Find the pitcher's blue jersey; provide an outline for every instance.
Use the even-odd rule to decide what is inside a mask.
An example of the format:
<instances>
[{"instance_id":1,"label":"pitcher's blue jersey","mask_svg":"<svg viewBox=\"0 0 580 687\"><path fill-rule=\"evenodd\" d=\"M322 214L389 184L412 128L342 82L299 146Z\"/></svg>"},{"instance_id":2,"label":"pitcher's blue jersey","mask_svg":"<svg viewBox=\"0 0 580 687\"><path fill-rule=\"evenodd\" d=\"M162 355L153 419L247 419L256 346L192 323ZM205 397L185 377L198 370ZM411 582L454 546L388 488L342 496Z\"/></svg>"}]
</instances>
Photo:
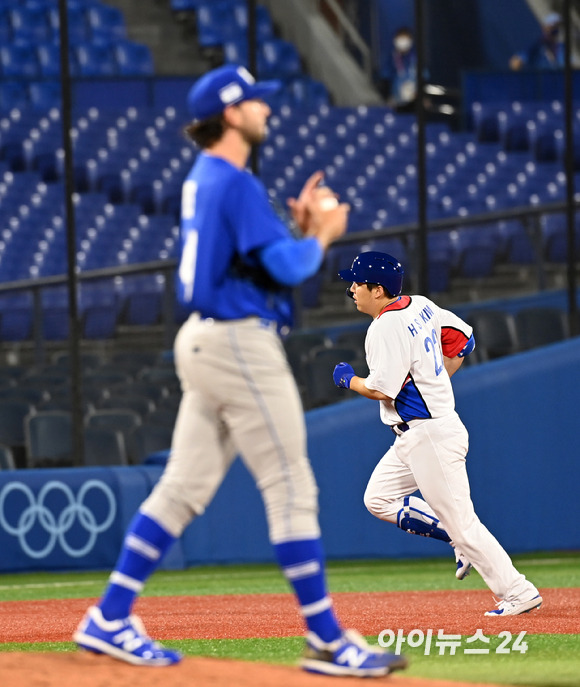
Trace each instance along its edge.
<instances>
[{"instance_id":1,"label":"pitcher's blue jersey","mask_svg":"<svg viewBox=\"0 0 580 687\"><path fill-rule=\"evenodd\" d=\"M275 283L261 266L255 253L270 243L290 236L289 230L272 209L264 185L249 172L240 170L224 159L201 153L198 157L183 185L181 215L181 255L177 281L178 299L187 310L199 312L202 316L225 320L256 316L275 321L281 326L292 324L292 299L291 290Z\"/></svg>"}]
</instances>

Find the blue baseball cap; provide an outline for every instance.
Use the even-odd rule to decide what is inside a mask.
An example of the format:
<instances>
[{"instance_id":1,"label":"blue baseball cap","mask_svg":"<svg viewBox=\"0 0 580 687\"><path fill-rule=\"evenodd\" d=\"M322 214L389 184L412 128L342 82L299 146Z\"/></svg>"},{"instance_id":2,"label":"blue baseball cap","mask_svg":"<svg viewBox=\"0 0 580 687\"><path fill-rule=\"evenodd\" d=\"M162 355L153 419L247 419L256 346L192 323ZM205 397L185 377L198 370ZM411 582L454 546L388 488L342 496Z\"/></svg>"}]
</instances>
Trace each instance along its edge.
<instances>
[{"instance_id":1,"label":"blue baseball cap","mask_svg":"<svg viewBox=\"0 0 580 687\"><path fill-rule=\"evenodd\" d=\"M187 97L187 105L188 111L194 121L201 121L222 113L227 106L239 103L246 100L262 98L277 91L282 87L282 83L277 80L257 82L247 69L243 66L228 64L215 69L202 76L191 88Z\"/></svg>"}]
</instances>

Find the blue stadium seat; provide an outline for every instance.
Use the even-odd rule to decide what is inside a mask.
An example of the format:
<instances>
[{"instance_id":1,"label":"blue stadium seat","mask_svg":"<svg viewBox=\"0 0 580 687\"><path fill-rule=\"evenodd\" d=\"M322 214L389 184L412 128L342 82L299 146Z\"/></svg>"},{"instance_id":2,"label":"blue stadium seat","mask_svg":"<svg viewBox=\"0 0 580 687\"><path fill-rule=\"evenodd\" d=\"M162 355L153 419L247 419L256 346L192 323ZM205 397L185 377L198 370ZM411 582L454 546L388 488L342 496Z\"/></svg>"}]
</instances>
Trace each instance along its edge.
<instances>
[{"instance_id":1,"label":"blue stadium seat","mask_svg":"<svg viewBox=\"0 0 580 687\"><path fill-rule=\"evenodd\" d=\"M12 37L14 41L33 44L38 41L47 41L51 36L51 30L48 15L44 7L24 6L11 9L9 15L12 27Z\"/></svg>"},{"instance_id":2,"label":"blue stadium seat","mask_svg":"<svg viewBox=\"0 0 580 687\"><path fill-rule=\"evenodd\" d=\"M151 52L147 46L135 42L127 41L119 41L115 46L114 51L117 65L118 73L122 75L152 75L154 72L154 66Z\"/></svg>"},{"instance_id":3,"label":"blue stadium seat","mask_svg":"<svg viewBox=\"0 0 580 687\"><path fill-rule=\"evenodd\" d=\"M234 17L233 8L233 3L228 0L222 0L217 2L204 4L198 7L196 13L196 21L197 33L199 45L203 48L210 48L223 45L225 41L232 39L240 34Z\"/></svg>"},{"instance_id":4,"label":"blue stadium seat","mask_svg":"<svg viewBox=\"0 0 580 687\"><path fill-rule=\"evenodd\" d=\"M38 43L36 47L37 58L40 66L40 75L44 77L60 77L60 49L59 45L53 42L44 42L42 43Z\"/></svg>"},{"instance_id":5,"label":"blue stadium seat","mask_svg":"<svg viewBox=\"0 0 580 687\"><path fill-rule=\"evenodd\" d=\"M91 76L110 76L117 74L117 65L110 44L93 44L85 43L77 46L75 50L79 68L79 74L86 77Z\"/></svg>"},{"instance_id":6,"label":"blue stadium seat","mask_svg":"<svg viewBox=\"0 0 580 687\"><path fill-rule=\"evenodd\" d=\"M542 221L542 231L545 259L551 263L566 263L568 258L568 232L567 217L563 214L552 214L543 216ZM577 224L575 228L575 258L577 261L580 257L580 228Z\"/></svg>"},{"instance_id":7,"label":"blue stadium seat","mask_svg":"<svg viewBox=\"0 0 580 687\"><path fill-rule=\"evenodd\" d=\"M110 339L114 337L116 329L118 313L117 308L115 304L101 304L97 305L91 305L84 309L82 316L82 338L94 340Z\"/></svg>"},{"instance_id":8,"label":"blue stadium seat","mask_svg":"<svg viewBox=\"0 0 580 687\"><path fill-rule=\"evenodd\" d=\"M208 5L208 0L171 0L170 4L172 11L177 12L183 12L194 11L204 5Z\"/></svg>"},{"instance_id":9,"label":"blue stadium seat","mask_svg":"<svg viewBox=\"0 0 580 687\"><path fill-rule=\"evenodd\" d=\"M126 38L126 27L125 18L123 12L117 8L101 3L96 3L89 6L87 10L87 20L93 36L95 39L116 40Z\"/></svg>"},{"instance_id":10,"label":"blue stadium seat","mask_svg":"<svg viewBox=\"0 0 580 687\"><path fill-rule=\"evenodd\" d=\"M527 350L564 340L570 336L568 321L564 310L554 307L527 307L518 311L515 316L516 328L519 341L522 350Z\"/></svg>"},{"instance_id":11,"label":"blue stadium seat","mask_svg":"<svg viewBox=\"0 0 580 687\"><path fill-rule=\"evenodd\" d=\"M321 105L330 103L329 93L324 84L307 76L301 76L292 80L286 85L284 90L290 93L293 101L297 104L303 105L310 108L315 108Z\"/></svg>"},{"instance_id":12,"label":"blue stadium seat","mask_svg":"<svg viewBox=\"0 0 580 687\"><path fill-rule=\"evenodd\" d=\"M37 59L35 51L29 45L19 44L12 44L0 46L0 64L2 76L7 77L32 78L40 76L40 66Z\"/></svg>"},{"instance_id":13,"label":"blue stadium seat","mask_svg":"<svg viewBox=\"0 0 580 687\"><path fill-rule=\"evenodd\" d=\"M32 106L40 110L48 110L52 108L60 108L62 95L61 90L61 81L43 81L41 82L34 82L29 85L29 99Z\"/></svg>"},{"instance_id":14,"label":"blue stadium seat","mask_svg":"<svg viewBox=\"0 0 580 687\"><path fill-rule=\"evenodd\" d=\"M531 130L534 125L532 121L529 127L529 120L524 117L512 117L506 116L503 122L500 119L500 126L501 130L500 139L505 151L526 151L530 149L531 143Z\"/></svg>"},{"instance_id":15,"label":"blue stadium seat","mask_svg":"<svg viewBox=\"0 0 580 687\"><path fill-rule=\"evenodd\" d=\"M163 294L158 289L154 291L138 291L130 293L125 296L120 317L122 322L127 325L136 326L151 326L159 323L161 319Z\"/></svg>"},{"instance_id":16,"label":"blue stadium seat","mask_svg":"<svg viewBox=\"0 0 580 687\"><path fill-rule=\"evenodd\" d=\"M536 124L530 127L531 139L531 149L535 160L540 163L547 163L554 162L562 158L564 138L563 130L548 124L541 125Z\"/></svg>"},{"instance_id":17,"label":"blue stadium seat","mask_svg":"<svg viewBox=\"0 0 580 687\"><path fill-rule=\"evenodd\" d=\"M12 23L9 16L7 9L1 6L0 11L0 44L6 44L12 41Z\"/></svg>"},{"instance_id":18,"label":"blue stadium seat","mask_svg":"<svg viewBox=\"0 0 580 687\"><path fill-rule=\"evenodd\" d=\"M25 108L30 104L30 97L26 82L18 81L0 81L0 110L8 111L16 108L20 109ZM20 141L15 144L19 150L18 157L20 160L22 157L22 145ZM2 147L5 148L4 144Z\"/></svg>"},{"instance_id":19,"label":"blue stadium seat","mask_svg":"<svg viewBox=\"0 0 580 687\"><path fill-rule=\"evenodd\" d=\"M20 307L16 308L7 308L3 309L0 319L0 341L25 341L30 340L32 333L32 323L33 319L32 312L32 307ZM0 267L0 275L3 271Z\"/></svg>"},{"instance_id":20,"label":"blue stadium seat","mask_svg":"<svg viewBox=\"0 0 580 687\"><path fill-rule=\"evenodd\" d=\"M498 113L503 110L495 104L488 105L476 102L472 106L472 112L471 112L473 124L477 141L485 143L500 141L500 126L498 117Z\"/></svg>"},{"instance_id":21,"label":"blue stadium seat","mask_svg":"<svg viewBox=\"0 0 580 687\"><path fill-rule=\"evenodd\" d=\"M42 321L42 335L45 341L62 341L68 339L70 326L68 306L52 306L43 308Z\"/></svg>"},{"instance_id":22,"label":"blue stadium seat","mask_svg":"<svg viewBox=\"0 0 580 687\"><path fill-rule=\"evenodd\" d=\"M256 28L256 34L258 41L269 39L273 37L274 33L272 21L269 11L264 5L256 5L256 16L255 20ZM248 12L247 3L245 1L235 3L233 9L233 14L237 31L241 34L246 34L248 30Z\"/></svg>"},{"instance_id":23,"label":"blue stadium seat","mask_svg":"<svg viewBox=\"0 0 580 687\"><path fill-rule=\"evenodd\" d=\"M67 25L70 45L77 44L91 40L91 34L86 16L86 9L85 4L81 3L76 5L69 1L67 4ZM58 7L52 7L48 13L48 17L53 39L56 43L60 38L60 19Z\"/></svg>"},{"instance_id":24,"label":"blue stadium seat","mask_svg":"<svg viewBox=\"0 0 580 687\"><path fill-rule=\"evenodd\" d=\"M302 73L302 67L300 57L293 43L280 39L273 39L263 41L260 46L260 52L263 58L263 65L260 77L265 79L272 78L278 78L285 79L297 76Z\"/></svg>"},{"instance_id":25,"label":"blue stadium seat","mask_svg":"<svg viewBox=\"0 0 580 687\"><path fill-rule=\"evenodd\" d=\"M62 178L63 174L64 158L64 154L62 150L58 150L50 152L41 152L35 155L32 164L32 169L39 172L43 181L47 183L52 183Z\"/></svg>"}]
</instances>

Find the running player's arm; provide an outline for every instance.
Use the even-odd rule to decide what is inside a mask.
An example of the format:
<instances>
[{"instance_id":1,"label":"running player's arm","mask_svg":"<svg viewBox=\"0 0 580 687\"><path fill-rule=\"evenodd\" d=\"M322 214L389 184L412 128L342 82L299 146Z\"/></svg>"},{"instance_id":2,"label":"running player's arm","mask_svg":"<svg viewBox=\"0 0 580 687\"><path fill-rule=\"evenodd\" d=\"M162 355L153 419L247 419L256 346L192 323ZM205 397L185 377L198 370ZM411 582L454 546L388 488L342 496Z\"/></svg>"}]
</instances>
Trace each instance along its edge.
<instances>
[{"instance_id":1,"label":"running player's arm","mask_svg":"<svg viewBox=\"0 0 580 687\"><path fill-rule=\"evenodd\" d=\"M460 368L463 362L464 358L456 356L452 358L447 357L443 355L443 360L445 368L450 378L459 368Z\"/></svg>"},{"instance_id":2,"label":"running player's arm","mask_svg":"<svg viewBox=\"0 0 580 687\"><path fill-rule=\"evenodd\" d=\"M466 323L454 314L441 308L441 317L442 321L441 332L442 349L444 365L450 378L461 366L465 357L471 353L475 347L475 341L472 328Z\"/></svg>"},{"instance_id":3,"label":"running player's arm","mask_svg":"<svg viewBox=\"0 0 580 687\"><path fill-rule=\"evenodd\" d=\"M350 389L371 400L386 401L393 401L390 397L377 390L368 388L365 383L367 379L356 376L353 376L350 382Z\"/></svg>"}]
</instances>

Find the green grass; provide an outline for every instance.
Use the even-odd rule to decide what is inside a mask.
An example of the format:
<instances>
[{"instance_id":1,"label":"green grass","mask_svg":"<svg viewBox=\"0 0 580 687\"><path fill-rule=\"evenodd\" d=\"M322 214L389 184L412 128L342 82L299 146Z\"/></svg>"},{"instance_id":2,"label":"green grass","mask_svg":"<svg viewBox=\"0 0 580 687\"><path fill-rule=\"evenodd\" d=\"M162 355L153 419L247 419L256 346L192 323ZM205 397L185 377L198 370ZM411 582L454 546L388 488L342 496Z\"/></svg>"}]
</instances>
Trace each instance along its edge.
<instances>
[{"instance_id":1,"label":"green grass","mask_svg":"<svg viewBox=\"0 0 580 687\"><path fill-rule=\"evenodd\" d=\"M330 562L328 566L329 586L333 592L366 591L372 592L391 591L458 589L453 573L455 562L450 558L444 559L362 561ZM270 565L248 565L244 566L221 566L201 567L177 571L159 571L149 580L143 596L278 593L287 593L289 588L277 567ZM29 573L0 575L0 601L66 598L91 598L101 595L109 572L83 572L79 573ZM515 566L539 587L580 587L580 553L558 552L549 554L532 554L514 557ZM475 572L461 583L461 589L485 589L485 584Z\"/></svg>"},{"instance_id":2,"label":"green grass","mask_svg":"<svg viewBox=\"0 0 580 687\"><path fill-rule=\"evenodd\" d=\"M439 655L437 647L432 643L430 653L426 656L424 646L413 649L405 648L403 652L410 660L410 666L406 673L411 676L462 681L473 681L530 687L578 687L580 671L580 639L578 635L529 635L524 638L528 646L526 653L512 651L508 654L499 654L495 652L501 640L497 637L490 637L489 654L477 655L467 655L462 652L468 646L464 638L455 655ZM198 640L164 641L165 646L180 650L187 656L202 656L295 665L303 647L303 637L284 638L228 640ZM40 643L36 644L10 644L0 645L0 651L49 651L53 652L74 651L76 647L71 643ZM369 637L370 641L376 642L376 637ZM512 646L513 640L507 646Z\"/></svg>"},{"instance_id":3,"label":"green grass","mask_svg":"<svg viewBox=\"0 0 580 687\"><path fill-rule=\"evenodd\" d=\"M532 687L577 687L580 683L580 635L526 635L527 652L494 653L501 639L490 635L489 654L468 656L462 652L468 647L464 638L455 655L439 655L434 643L427 656L424 647L410 648L405 644L402 650L411 660L408 675L413 676ZM427 560L330 562L329 567L329 584L332 592L458 589L452 573L455 563L449 558ZM288 593L288 587L277 568L270 565L200 567L184 571L159 571L148 583L145 594L150 596L221 594ZM0 601L96 597L100 595L108 577L108 572L83 573L36 573L0 575ZM188 656L209 656L294 665L303 647L303 637L230 640L225 639L166 641L167 646L178 648ZM513 557L516 566L539 587L580 587L580 553L557 552ZM75 650L72 643L0 644L0 651L43 651L58 652ZM475 572L461 584L461 589L482 589L486 586Z\"/></svg>"}]
</instances>

